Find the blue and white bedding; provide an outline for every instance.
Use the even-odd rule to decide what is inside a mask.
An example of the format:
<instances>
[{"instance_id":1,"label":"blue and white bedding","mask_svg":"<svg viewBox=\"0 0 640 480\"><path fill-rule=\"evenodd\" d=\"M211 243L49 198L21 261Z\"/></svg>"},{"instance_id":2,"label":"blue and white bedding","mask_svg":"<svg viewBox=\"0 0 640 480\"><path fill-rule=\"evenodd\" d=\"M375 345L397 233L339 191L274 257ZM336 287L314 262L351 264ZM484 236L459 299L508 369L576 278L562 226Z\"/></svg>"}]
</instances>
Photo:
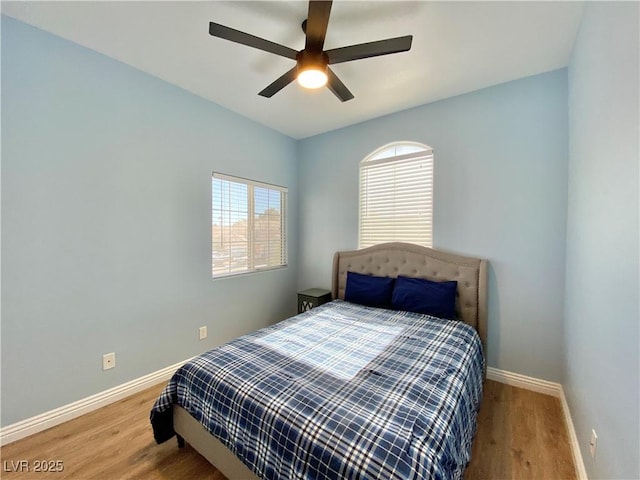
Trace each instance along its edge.
<instances>
[{"instance_id":1,"label":"blue and white bedding","mask_svg":"<svg viewBox=\"0 0 640 480\"><path fill-rule=\"evenodd\" d=\"M195 358L177 371L153 407L150 417L158 444L173 437L172 406L176 403L184 408L262 479L460 479L469 460L482 390L483 357L480 339L473 328L461 322L440 319L420 314L365 307L338 299L278 324L241 337Z\"/></svg>"}]
</instances>

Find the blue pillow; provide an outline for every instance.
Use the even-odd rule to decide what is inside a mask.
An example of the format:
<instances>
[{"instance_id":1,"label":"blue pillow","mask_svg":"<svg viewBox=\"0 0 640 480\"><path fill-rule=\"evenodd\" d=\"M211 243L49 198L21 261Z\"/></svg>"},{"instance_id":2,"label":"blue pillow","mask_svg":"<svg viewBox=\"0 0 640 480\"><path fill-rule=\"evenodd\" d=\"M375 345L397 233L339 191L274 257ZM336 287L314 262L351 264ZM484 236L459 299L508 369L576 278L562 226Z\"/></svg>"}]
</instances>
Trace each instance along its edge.
<instances>
[{"instance_id":1,"label":"blue pillow","mask_svg":"<svg viewBox=\"0 0 640 480\"><path fill-rule=\"evenodd\" d=\"M398 276L395 283L395 287L392 294L392 308L399 310L407 311L426 314L442 318L453 319L456 315L455 307L457 286L457 281L450 281L436 282L424 279Z\"/></svg>"},{"instance_id":2,"label":"blue pillow","mask_svg":"<svg viewBox=\"0 0 640 480\"><path fill-rule=\"evenodd\" d=\"M379 277L351 272L347 272L347 279L345 291L345 300L351 302L373 307L388 308L391 306L391 299L394 286L394 279L389 277Z\"/></svg>"}]
</instances>

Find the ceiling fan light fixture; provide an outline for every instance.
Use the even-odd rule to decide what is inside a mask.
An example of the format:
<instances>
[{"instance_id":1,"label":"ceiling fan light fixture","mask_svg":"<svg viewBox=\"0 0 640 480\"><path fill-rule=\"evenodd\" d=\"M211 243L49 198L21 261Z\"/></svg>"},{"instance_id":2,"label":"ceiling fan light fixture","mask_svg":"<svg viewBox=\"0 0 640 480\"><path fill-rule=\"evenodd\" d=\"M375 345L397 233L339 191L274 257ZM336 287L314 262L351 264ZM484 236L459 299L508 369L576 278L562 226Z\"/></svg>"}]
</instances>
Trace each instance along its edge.
<instances>
[{"instance_id":1,"label":"ceiling fan light fixture","mask_svg":"<svg viewBox=\"0 0 640 480\"><path fill-rule=\"evenodd\" d=\"M309 89L315 89L320 88L326 85L328 80L326 72L316 67L311 67L306 69L299 72L297 78L298 83L303 87Z\"/></svg>"},{"instance_id":2,"label":"ceiling fan light fixture","mask_svg":"<svg viewBox=\"0 0 640 480\"><path fill-rule=\"evenodd\" d=\"M318 53L313 53L303 50L297 54L297 82L303 87L309 89L315 89L320 88L326 85L328 80L327 70L328 58L324 52Z\"/></svg>"}]
</instances>

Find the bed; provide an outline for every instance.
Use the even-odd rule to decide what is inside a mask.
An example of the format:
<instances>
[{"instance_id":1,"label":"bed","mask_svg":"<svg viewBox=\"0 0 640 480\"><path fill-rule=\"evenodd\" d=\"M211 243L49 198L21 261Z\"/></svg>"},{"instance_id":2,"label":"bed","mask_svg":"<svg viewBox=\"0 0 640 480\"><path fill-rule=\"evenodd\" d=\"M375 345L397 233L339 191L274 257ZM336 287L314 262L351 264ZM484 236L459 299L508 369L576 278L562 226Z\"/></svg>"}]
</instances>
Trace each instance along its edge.
<instances>
[{"instance_id":1,"label":"bed","mask_svg":"<svg viewBox=\"0 0 640 480\"><path fill-rule=\"evenodd\" d=\"M235 340L196 357L176 372L152 409L150 418L158 444L177 435L179 444L186 441L230 479L357 478L391 478L442 479L461 478L469 459L482 392L487 329L486 294L486 261L403 243L388 243L354 251L338 252L334 255L332 279L332 302ZM358 304L344 299L354 297L347 287L356 274L401 280L419 278L439 282L456 281L454 321L414 312Z\"/></svg>"}]
</instances>

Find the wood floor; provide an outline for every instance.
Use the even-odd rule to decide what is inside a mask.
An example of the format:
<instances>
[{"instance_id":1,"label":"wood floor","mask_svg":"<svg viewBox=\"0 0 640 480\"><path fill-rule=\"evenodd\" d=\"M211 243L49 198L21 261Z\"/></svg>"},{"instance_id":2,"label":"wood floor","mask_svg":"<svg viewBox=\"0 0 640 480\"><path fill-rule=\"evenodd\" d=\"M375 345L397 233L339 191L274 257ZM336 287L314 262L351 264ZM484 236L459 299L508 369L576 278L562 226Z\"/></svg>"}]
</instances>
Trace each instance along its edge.
<instances>
[{"instance_id":1,"label":"wood floor","mask_svg":"<svg viewBox=\"0 0 640 480\"><path fill-rule=\"evenodd\" d=\"M160 445L155 444L148 419L151 407L163 386L159 385L79 418L3 447L0 451L0 476L4 479L82 479L144 479L155 480L184 479L225 480L225 477L189 446L179 450L173 440ZM472 460L464 476L464 480L540 479L545 480L576 479L567 433L558 399L490 381L486 381L482 409L478 417L479 426L473 449ZM50 472L34 471L36 467L54 469Z\"/></svg>"},{"instance_id":2,"label":"wood floor","mask_svg":"<svg viewBox=\"0 0 640 480\"><path fill-rule=\"evenodd\" d=\"M567 430L559 399L554 397L487 380L484 387L483 401L478 417L478 428L472 451L472 458L464 476L464 480L481 480L506 479L529 480L554 480L577 479Z\"/></svg>"}]
</instances>

